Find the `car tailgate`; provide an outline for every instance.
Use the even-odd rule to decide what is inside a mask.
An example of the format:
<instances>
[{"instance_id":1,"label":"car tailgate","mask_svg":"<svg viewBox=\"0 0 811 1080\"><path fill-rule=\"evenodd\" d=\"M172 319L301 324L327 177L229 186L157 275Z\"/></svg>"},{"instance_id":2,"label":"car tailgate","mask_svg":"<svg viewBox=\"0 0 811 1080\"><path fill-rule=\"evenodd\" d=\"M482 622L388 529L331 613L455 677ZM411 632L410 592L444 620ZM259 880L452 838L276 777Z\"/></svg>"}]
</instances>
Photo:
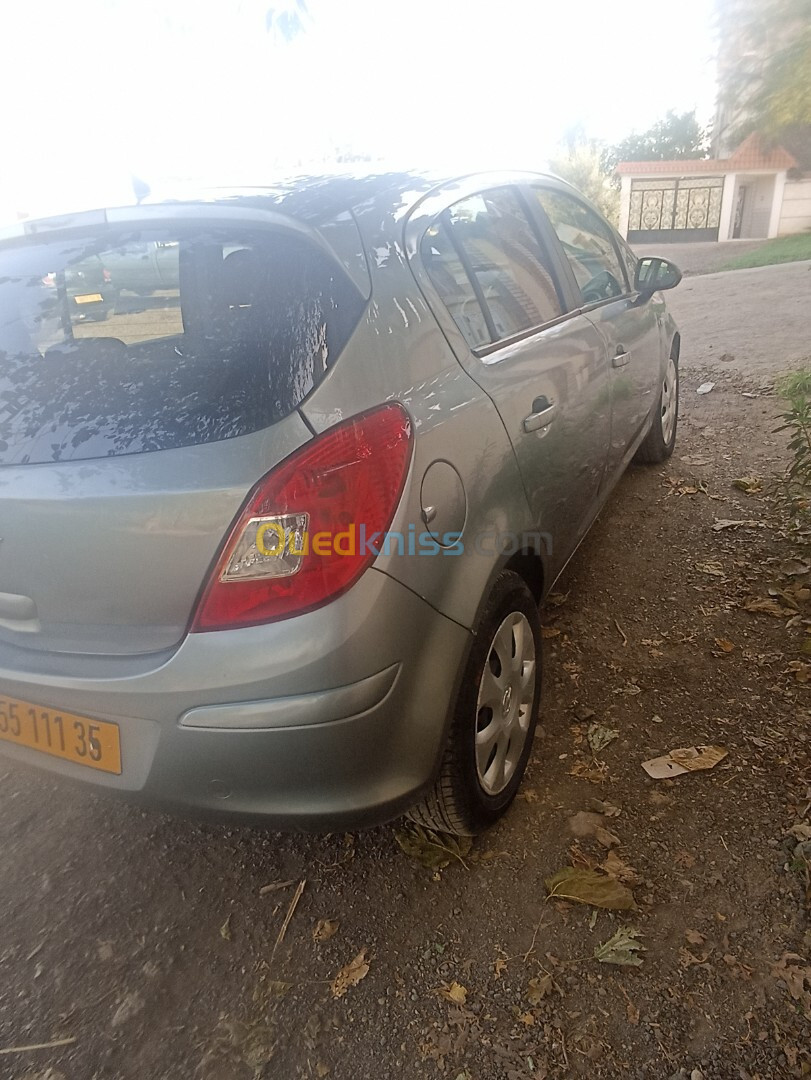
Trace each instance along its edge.
<instances>
[{"instance_id":1,"label":"car tailgate","mask_svg":"<svg viewBox=\"0 0 811 1080\"><path fill-rule=\"evenodd\" d=\"M108 655L154 652L173 646L184 636L194 602L225 534L252 486L261 476L311 436L297 412L267 430L223 442L110 458L0 468L0 650L4 640L29 649Z\"/></svg>"}]
</instances>

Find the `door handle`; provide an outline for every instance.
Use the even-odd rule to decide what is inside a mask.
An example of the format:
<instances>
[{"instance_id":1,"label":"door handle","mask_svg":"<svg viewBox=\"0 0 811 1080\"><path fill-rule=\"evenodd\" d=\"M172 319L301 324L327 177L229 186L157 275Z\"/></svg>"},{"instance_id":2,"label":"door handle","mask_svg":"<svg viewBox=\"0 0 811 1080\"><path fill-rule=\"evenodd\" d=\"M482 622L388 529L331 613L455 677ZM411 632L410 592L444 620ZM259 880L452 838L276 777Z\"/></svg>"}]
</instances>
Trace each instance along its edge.
<instances>
[{"instance_id":1,"label":"door handle","mask_svg":"<svg viewBox=\"0 0 811 1080\"><path fill-rule=\"evenodd\" d=\"M524 432L529 433L547 427L554 419L557 412L557 407L554 403L550 403L546 397L539 397L534 400L532 406L532 411L523 421L523 428Z\"/></svg>"},{"instance_id":2,"label":"door handle","mask_svg":"<svg viewBox=\"0 0 811 1080\"><path fill-rule=\"evenodd\" d=\"M630 352L625 349L623 345L617 345L616 352L612 360L612 368L620 368L625 366L630 362L631 356Z\"/></svg>"}]
</instances>

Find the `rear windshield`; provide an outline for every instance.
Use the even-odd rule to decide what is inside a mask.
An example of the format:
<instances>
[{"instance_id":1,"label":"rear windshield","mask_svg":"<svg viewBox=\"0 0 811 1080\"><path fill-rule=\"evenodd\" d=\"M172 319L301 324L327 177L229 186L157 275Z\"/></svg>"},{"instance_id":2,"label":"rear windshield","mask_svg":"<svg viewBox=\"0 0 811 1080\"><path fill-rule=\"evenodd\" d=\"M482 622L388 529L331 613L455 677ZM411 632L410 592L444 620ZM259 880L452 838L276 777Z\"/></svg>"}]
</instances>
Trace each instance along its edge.
<instances>
[{"instance_id":1,"label":"rear windshield","mask_svg":"<svg viewBox=\"0 0 811 1080\"><path fill-rule=\"evenodd\" d=\"M0 250L0 464L22 464L84 459L161 450L233 438L266 427L293 411L332 366L359 319L364 302L342 268L311 242L287 232L210 228L178 231L104 231L44 243L34 242Z\"/></svg>"}]
</instances>

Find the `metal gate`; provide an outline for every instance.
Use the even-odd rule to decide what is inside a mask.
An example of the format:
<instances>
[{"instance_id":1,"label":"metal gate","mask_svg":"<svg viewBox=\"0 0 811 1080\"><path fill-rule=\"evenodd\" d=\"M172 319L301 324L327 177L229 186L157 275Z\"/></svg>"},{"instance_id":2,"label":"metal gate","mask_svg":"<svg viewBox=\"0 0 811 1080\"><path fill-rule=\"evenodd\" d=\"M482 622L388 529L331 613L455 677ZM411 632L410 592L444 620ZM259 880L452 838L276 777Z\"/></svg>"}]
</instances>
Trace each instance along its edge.
<instances>
[{"instance_id":1,"label":"metal gate","mask_svg":"<svg viewBox=\"0 0 811 1080\"><path fill-rule=\"evenodd\" d=\"M632 180L630 199L630 210L627 239L632 243L652 243L707 240L715 242L718 238L724 177L677 178L654 180L641 178Z\"/></svg>"}]
</instances>

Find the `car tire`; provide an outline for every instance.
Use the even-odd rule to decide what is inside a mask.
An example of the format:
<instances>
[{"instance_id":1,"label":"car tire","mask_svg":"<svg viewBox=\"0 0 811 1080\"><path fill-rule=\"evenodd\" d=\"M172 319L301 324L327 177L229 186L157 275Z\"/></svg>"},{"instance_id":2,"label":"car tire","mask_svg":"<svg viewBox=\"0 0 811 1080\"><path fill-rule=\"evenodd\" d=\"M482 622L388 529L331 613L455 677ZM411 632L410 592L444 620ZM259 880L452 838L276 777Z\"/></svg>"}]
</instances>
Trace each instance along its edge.
<instances>
[{"instance_id":1,"label":"car tire","mask_svg":"<svg viewBox=\"0 0 811 1080\"><path fill-rule=\"evenodd\" d=\"M541 628L537 603L523 579L516 572L503 571L497 579L480 620L465 670L440 771L432 791L408 814L412 821L436 831L460 835L475 835L498 821L517 794L530 755L539 711L541 684Z\"/></svg>"},{"instance_id":2,"label":"car tire","mask_svg":"<svg viewBox=\"0 0 811 1080\"><path fill-rule=\"evenodd\" d=\"M634 460L640 463L660 463L671 457L675 446L677 432L679 397L679 382L678 359L675 355L670 355L661 389L658 403L649 432L637 450Z\"/></svg>"}]
</instances>

